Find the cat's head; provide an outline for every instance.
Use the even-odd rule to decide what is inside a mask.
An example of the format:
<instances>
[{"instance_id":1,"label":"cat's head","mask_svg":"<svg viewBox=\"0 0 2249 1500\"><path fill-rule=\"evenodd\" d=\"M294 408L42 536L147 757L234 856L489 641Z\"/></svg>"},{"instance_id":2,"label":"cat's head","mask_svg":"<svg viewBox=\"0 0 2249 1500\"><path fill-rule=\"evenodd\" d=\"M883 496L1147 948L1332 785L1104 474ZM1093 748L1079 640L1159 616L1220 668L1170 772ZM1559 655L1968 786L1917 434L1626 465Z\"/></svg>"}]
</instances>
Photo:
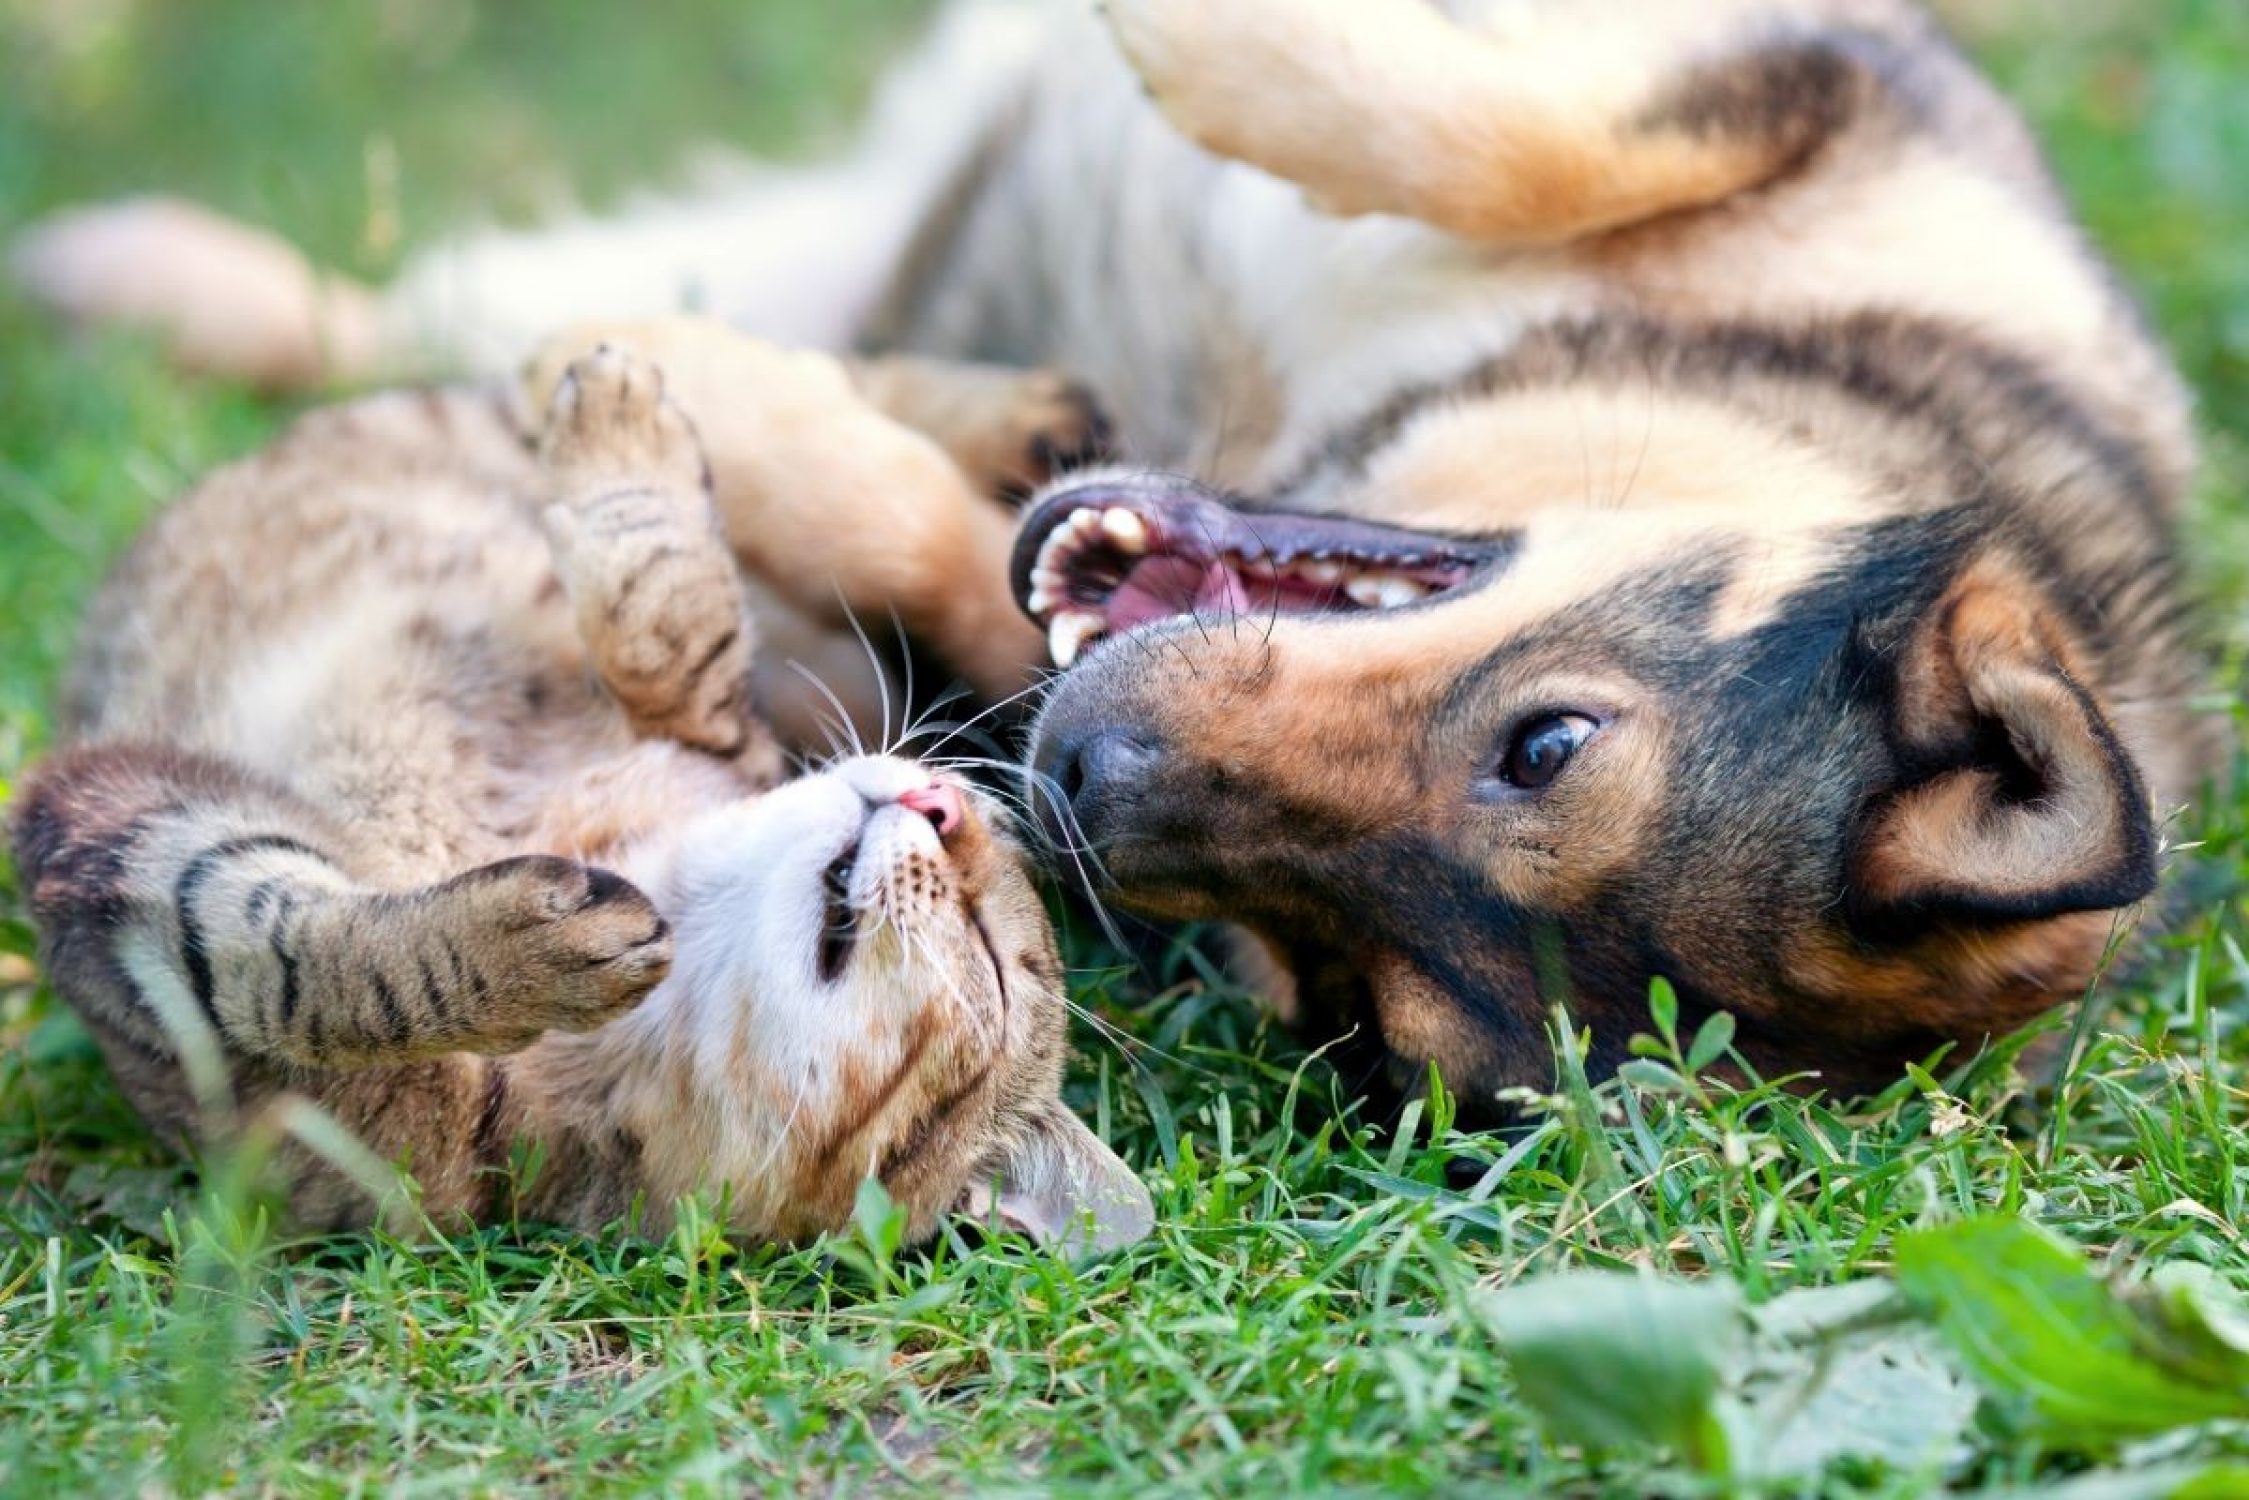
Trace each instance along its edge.
<instances>
[{"instance_id":1,"label":"cat's head","mask_svg":"<svg viewBox=\"0 0 2249 1500\"><path fill-rule=\"evenodd\" d=\"M907 760L862 756L697 821L648 885L676 929L674 970L651 1003L626 1021L671 1059L641 1082L676 1095L635 1112L670 1111L642 1145L654 1184L729 1189L737 1227L795 1239L849 1222L860 1182L873 1175L909 1214L909 1235L926 1236L946 1213L960 1209L1077 1250L1104 1248L1144 1236L1153 1220L1146 1188L1058 1098L1067 1037L1064 976L1049 920L1000 810L978 791Z\"/></svg>"}]
</instances>

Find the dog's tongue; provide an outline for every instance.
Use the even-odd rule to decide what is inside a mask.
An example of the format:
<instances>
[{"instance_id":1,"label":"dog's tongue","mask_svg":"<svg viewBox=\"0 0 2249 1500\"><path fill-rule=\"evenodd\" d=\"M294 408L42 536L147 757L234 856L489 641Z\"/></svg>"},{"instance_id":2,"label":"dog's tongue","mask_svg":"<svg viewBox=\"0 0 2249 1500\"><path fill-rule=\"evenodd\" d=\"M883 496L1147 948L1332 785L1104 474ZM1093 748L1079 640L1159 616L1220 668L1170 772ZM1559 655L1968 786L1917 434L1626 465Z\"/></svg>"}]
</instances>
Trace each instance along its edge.
<instances>
[{"instance_id":1,"label":"dog's tongue","mask_svg":"<svg viewBox=\"0 0 2249 1500\"><path fill-rule=\"evenodd\" d=\"M1206 617L1225 617L1249 611L1251 602L1242 580L1230 565L1220 561L1205 562L1182 556L1156 556L1137 563L1105 603L1108 630L1123 631L1150 622L1190 613Z\"/></svg>"},{"instance_id":2,"label":"dog's tongue","mask_svg":"<svg viewBox=\"0 0 2249 1500\"><path fill-rule=\"evenodd\" d=\"M1249 611L1249 598L1240 578L1230 567L1220 562L1213 562L1207 566L1197 586L1195 597L1195 613L1199 615L1214 615L1222 618Z\"/></svg>"}]
</instances>

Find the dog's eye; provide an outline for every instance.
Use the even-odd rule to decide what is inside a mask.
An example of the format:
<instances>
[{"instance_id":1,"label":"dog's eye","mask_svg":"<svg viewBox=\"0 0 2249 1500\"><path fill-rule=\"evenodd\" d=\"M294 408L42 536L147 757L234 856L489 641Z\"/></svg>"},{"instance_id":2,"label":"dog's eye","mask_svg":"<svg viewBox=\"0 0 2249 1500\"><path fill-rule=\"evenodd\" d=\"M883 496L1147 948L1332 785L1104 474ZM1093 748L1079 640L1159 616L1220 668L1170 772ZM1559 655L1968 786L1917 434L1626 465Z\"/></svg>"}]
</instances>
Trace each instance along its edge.
<instances>
[{"instance_id":1,"label":"dog's eye","mask_svg":"<svg viewBox=\"0 0 2249 1500\"><path fill-rule=\"evenodd\" d=\"M1533 791L1550 784L1598 727L1594 721L1580 714L1548 714L1526 721L1517 731L1500 766L1501 779L1515 787Z\"/></svg>"}]
</instances>

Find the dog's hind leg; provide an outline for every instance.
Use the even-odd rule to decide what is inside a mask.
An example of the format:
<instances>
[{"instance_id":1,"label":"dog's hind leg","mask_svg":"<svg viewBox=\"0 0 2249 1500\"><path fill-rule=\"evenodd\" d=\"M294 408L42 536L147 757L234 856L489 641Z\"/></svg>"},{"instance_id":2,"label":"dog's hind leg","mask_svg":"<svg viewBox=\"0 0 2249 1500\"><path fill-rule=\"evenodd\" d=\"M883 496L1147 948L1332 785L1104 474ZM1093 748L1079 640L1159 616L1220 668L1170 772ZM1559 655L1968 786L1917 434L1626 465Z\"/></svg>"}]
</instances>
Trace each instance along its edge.
<instances>
[{"instance_id":1,"label":"dog's hind leg","mask_svg":"<svg viewBox=\"0 0 2249 1500\"><path fill-rule=\"evenodd\" d=\"M10 272L31 299L81 326L139 328L156 334L183 368L276 390L449 374L507 374L556 330L578 320L701 312L787 344L845 349L880 304L926 217L936 212L1013 98L1037 33L1031 8L992 0L957 8L882 92L860 145L840 160L818 166L721 169L681 198L644 199L605 219L581 218L530 231L462 233L417 251L390 285L373 288L317 267L283 238L175 199L143 198L70 209L35 224L7 248Z\"/></svg>"},{"instance_id":2,"label":"dog's hind leg","mask_svg":"<svg viewBox=\"0 0 2249 1500\"><path fill-rule=\"evenodd\" d=\"M1861 60L1869 35L1820 23L1821 0L1654 0L1530 8L1482 23L1456 22L1426 0L1109 0L1106 9L1119 42L1171 122L1206 149L1265 169L1302 187L1321 208L1341 214L1387 213L1411 217L1467 238L1502 245L1555 244L1719 202L1774 180L1853 119L1874 75Z\"/></svg>"},{"instance_id":3,"label":"dog's hind leg","mask_svg":"<svg viewBox=\"0 0 2249 1500\"><path fill-rule=\"evenodd\" d=\"M983 494L1019 499L1064 471L1103 458L1111 441L1110 423L1090 388L1060 373L908 356L887 356L849 361L847 366L858 393L879 412L937 442Z\"/></svg>"}]
</instances>

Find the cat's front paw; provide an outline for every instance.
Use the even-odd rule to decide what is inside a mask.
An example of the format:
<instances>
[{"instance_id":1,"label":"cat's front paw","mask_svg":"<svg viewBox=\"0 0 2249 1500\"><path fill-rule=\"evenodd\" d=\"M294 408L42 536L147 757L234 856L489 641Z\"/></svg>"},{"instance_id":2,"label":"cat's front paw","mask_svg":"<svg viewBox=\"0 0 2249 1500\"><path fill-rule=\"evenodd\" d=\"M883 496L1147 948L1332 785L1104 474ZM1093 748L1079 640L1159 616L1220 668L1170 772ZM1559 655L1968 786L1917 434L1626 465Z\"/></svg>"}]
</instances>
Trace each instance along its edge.
<instances>
[{"instance_id":1,"label":"cat's front paw","mask_svg":"<svg viewBox=\"0 0 2249 1500\"><path fill-rule=\"evenodd\" d=\"M620 493L658 490L699 497L708 492L709 476L700 441L690 420L667 396L662 369L619 343L603 342L571 362L555 386L548 410L542 453L564 503L582 511Z\"/></svg>"},{"instance_id":2,"label":"cat's front paw","mask_svg":"<svg viewBox=\"0 0 2249 1500\"><path fill-rule=\"evenodd\" d=\"M469 976L469 986L486 1005L479 1031L490 1050L512 1050L548 1030L587 1031L636 1007L669 972L673 950L672 929L640 890L616 874L555 856L522 856L482 867L447 882L445 896L460 903L454 939Z\"/></svg>"}]
</instances>

